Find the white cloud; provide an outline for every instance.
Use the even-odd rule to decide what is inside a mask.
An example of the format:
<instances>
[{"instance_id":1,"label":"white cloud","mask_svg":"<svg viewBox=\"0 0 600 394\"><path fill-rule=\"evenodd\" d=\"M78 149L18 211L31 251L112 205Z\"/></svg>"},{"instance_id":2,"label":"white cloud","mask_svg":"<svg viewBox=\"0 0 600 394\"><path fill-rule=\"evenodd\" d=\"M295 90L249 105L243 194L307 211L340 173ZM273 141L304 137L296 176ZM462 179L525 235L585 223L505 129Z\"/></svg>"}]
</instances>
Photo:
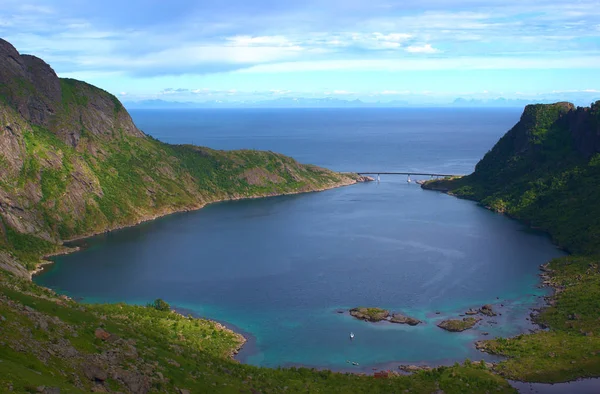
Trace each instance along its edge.
<instances>
[{"instance_id":1,"label":"white cloud","mask_svg":"<svg viewBox=\"0 0 600 394\"><path fill-rule=\"evenodd\" d=\"M400 95L409 94L412 92L408 90L401 91L395 90L386 90L379 92L375 93L375 94L380 95Z\"/></svg>"},{"instance_id":2,"label":"white cloud","mask_svg":"<svg viewBox=\"0 0 600 394\"><path fill-rule=\"evenodd\" d=\"M593 56L569 56L565 53L562 57L470 57L448 58L412 58L375 59L332 60L287 62L256 65L236 72L241 73L254 73L312 71L393 71L426 70L475 69L557 69L588 68L597 69L597 65L600 64L600 53Z\"/></svg>"},{"instance_id":3,"label":"white cloud","mask_svg":"<svg viewBox=\"0 0 600 394\"><path fill-rule=\"evenodd\" d=\"M279 47L284 47L295 46L289 39L283 36L259 36L237 35L239 36L227 37L226 40L233 46L247 47L256 46Z\"/></svg>"},{"instance_id":4,"label":"white cloud","mask_svg":"<svg viewBox=\"0 0 600 394\"><path fill-rule=\"evenodd\" d=\"M433 48L431 44L426 44L419 46L414 46L416 45L406 47L405 50L410 53L419 53L430 54L439 52L439 50L435 48Z\"/></svg>"}]
</instances>

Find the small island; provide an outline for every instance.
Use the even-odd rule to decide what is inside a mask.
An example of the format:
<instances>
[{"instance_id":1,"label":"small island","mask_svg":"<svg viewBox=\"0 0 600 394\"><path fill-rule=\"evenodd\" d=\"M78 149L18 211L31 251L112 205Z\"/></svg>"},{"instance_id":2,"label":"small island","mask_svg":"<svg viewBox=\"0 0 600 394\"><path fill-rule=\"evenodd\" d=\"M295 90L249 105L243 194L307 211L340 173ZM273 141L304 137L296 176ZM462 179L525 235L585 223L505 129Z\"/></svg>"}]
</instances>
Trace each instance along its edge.
<instances>
[{"instance_id":1,"label":"small island","mask_svg":"<svg viewBox=\"0 0 600 394\"><path fill-rule=\"evenodd\" d=\"M467 317L462 319L453 319L445 320L438 324L438 328L439 327L448 331L453 332L461 332L474 327L482 318Z\"/></svg>"},{"instance_id":2,"label":"small island","mask_svg":"<svg viewBox=\"0 0 600 394\"><path fill-rule=\"evenodd\" d=\"M398 324L407 324L413 326L423 323L420 320L398 313L391 314L389 311L381 308L356 307L349 311L350 315L358 319L371 322L377 322L385 320L390 322Z\"/></svg>"},{"instance_id":3,"label":"small island","mask_svg":"<svg viewBox=\"0 0 600 394\"><path fill-rule=\"evenodd\" d=\"M372 322L376 322L384 320L388 318L390 314L389 311L379 308L374 308L358 307L350 310L350 315L351 315L359 319Z\"/></svg>"}]
</instances>

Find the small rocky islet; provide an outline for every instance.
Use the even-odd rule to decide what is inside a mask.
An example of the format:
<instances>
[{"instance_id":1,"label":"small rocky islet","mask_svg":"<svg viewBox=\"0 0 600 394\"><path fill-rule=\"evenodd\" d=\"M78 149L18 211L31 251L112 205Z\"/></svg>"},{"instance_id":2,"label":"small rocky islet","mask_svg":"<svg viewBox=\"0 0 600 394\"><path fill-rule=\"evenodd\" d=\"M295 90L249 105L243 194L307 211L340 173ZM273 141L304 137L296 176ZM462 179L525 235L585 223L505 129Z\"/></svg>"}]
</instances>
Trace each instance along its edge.
<instances>
[{"instance_id":1,"label":"small rocky islet","mask_svg":"<svg viewBox=\"0 0 600 394\"><path fill-rule=\"evenodd\" d=\"M423 322L415 318L399 313L392 313L385 309L374 307L357 307L349 310L350 315L358 319L370 322L374 322L387 321L391 323L402 324L407 324L411 326L419 325ZM437 326L451 332L461 332L472 328L484 318L480 317L472 317L475 315L484 315L490 317L498 316L493 309L493 305L487 304L477 309L470 309L464 313L470 316L460 319L446 319L437 324Z\"/></svg>"},{"instance_id":2,"label":"small rocky islet","mask_svg":"<svg viewBox=\"0 0 600 394\"><path fill-rule=\"evenodd\" d=\"M440 322L437 326L451 332L461 332L474 327L478 322L483 319L477 317L466 317L462 319L450 319Z\"/></svg>"},{"instance_id":3,"label":"small rocky islet","mask_svg":"<svg viewBox=\"0 0 600 394\"><path fill-rule=\"evenodd\" d=\"M415 318L411 317L398 313L391 313L387 310L379 308L356 307L349 311L350 315L358 319L371 322L388 321L392 323L401 324L407 324L413 326L423 323L421 321Z\"/></svg>"}]
</instances>

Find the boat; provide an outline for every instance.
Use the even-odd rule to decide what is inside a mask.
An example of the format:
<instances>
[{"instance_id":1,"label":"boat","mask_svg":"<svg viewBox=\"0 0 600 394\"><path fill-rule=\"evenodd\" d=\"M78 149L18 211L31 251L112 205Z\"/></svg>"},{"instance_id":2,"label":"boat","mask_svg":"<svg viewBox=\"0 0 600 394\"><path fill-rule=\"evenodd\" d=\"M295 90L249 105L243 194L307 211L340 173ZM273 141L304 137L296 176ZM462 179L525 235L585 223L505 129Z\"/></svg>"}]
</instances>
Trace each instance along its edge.
<instances>
[{"instance_id":1,"label":"boat","mask_svg":"<svg viewBox=\"0 0 600 394\"><path fill-rule=\"evenodd\" d=\"M350 334L350 339L354 339L354 334L352 331Z\"/></svg>"}]
</instances>

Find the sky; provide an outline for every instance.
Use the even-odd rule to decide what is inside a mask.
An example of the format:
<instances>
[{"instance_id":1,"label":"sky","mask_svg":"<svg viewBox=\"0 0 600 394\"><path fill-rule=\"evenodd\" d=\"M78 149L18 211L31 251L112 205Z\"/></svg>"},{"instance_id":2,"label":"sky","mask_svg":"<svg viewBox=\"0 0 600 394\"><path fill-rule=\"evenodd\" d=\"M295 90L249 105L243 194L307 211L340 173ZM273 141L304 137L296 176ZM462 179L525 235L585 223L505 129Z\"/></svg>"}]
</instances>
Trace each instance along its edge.
<instances>
[{"instance_id":1,"label":"sky","mask_svg":"<svg viewBox=\"0 0 600 394\"><path fill-rule=\"evenodd\" d=\"M597 0L404 0L400 1L380 0L118 0L89 1L75 0L0 0L0 36L10 42L22 53L33 54L46 60L60 76L81 79L114 93L123 101L154 99L177 101L252 101L294 97L356 99L371 102L403 101L417 104L450 102L458 97L483 100L498 98L537 100L545 99L568 100L584 105L600 97L600 8Z\"/></svg>"}]
</instances>

